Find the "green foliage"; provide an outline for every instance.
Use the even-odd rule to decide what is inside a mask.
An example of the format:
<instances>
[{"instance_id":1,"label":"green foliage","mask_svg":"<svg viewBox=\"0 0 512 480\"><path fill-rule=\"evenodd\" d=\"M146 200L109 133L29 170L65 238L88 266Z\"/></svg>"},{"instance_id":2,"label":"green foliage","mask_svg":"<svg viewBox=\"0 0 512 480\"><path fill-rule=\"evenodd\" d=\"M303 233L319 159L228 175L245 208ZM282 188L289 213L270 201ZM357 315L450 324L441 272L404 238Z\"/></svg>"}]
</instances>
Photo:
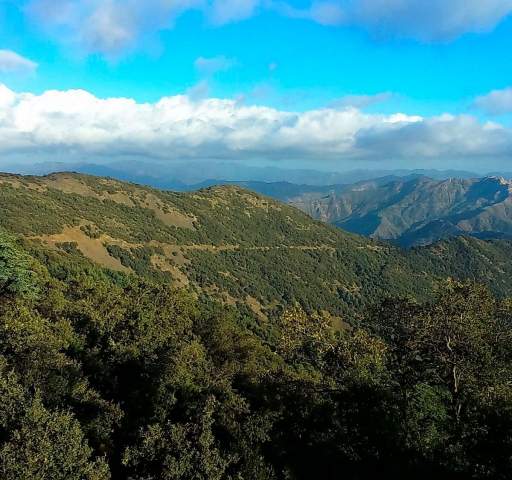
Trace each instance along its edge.
<instances>
[{"instance_id":1,"label":"green foliage","mask_svg":"<svg viewBox=\"0 0 512 480\"><path fill-rule=\"evenodd\" d=\"M16 244L16 240L10 235L0 229L0 295L11 294L33 297L37 294L37 280L30 257Z\"/></svg>"},{"instance_id":2,"label":"green foliage","mask_svg":"<svg viewBox=\"0 0 512 480\"><path fill-rule=\"evenodd\" d=\"M33 403L29 406L20 422L20 426L11 435L9 439L0 449L0 476L6 480L106 480L110 478L108 467L102 459L91 461L90 457L92 452L85 441L78 422L68 413L50 412L46 410L37 397Z\"/></svg>"},{"instance_id":3,"label":"green foliage","mask_svg":"<svg viewBox=\"0 0 512 480\"><path fill-rule=\"evenodd\" d=\"M227 478L227 471L231 463L235 462L236 456L224 455L219 451L216 438L212 428L215 422L213 417L216 400L212 397L208 397L204 409L194 423L180 424L150 425L144 433L139 448L128 448L124 457L124 464L140 470L140 479L149 472L155 472L156 477L168 480L219 480Z\"/></svg>"},{"instance_id":4,"label":"green foliage","mask_svg":"<svg viewBox=\"0 0 512 480\"><path fill-rule=\"evenodd\" d=\"M485 283L498 296L512 296L512 266L509 261L511 245L508 241L485 242L474 239L454 239L431 247L406 251L350 234L313 220L298 210L237 187L217 187L189 193L173 193L85 175L65 174L46 177L15 177L18 187L0 180L1 228L30 239L31 254L52 259L44 264L55 273L66 262L68 271L76 263L80 269L90 268L75 239L57 239L60 251L45 247L44 241L33 238L62 233L65 228L73 227L85 236L105 246L109 254L135 273L155 282L172 282L173 274L154 264L152 256L158 254L187 277L197 294L217 292L219 298L230 297L251 317L254 329L258 329L261 316L256 314L247 300L249 295L261 303L264 316L277 318L284 309L299 303L308 314L324 310L352 322L377 299L390 294L427 300L437 282L448 277ZM165 215L173 213L191 221L186 225L165 221ZM172 251L165 253L162 246L172 246ZM118 281L124 281L123 274L116 273Z\"/></svg>"},{"instance_id":5,"label":"green foliage","mask_svg":"<svg viewBox=\"0 0 512 480\"><path fill-rule=\"evenodd\" d=\"M476 247L480 258L458 265L457 276L476 275L489 258L496 260L496 276L481 278L484 283L507 275L505 243L485 246L464 239L408 254L315 224L295 210L273 206L238 189L220 189L186 195L159 193L176 211L194 210L196 230L165 226L141 201L134 207L94 197L106 191L91 182L90 197L50 190L40 209L61 212L48 219L48 231L61 230L61 220L79 225L72 213L79 210L106 234L125 236L126 242L107 246L133 273L113 272L92 264L69 243L48 249L29 242L31 255L21 244L4 235L0 252L4 286L0 293L0 475L1 479L152 480L248 480L371 479L375 478L508 479L512 474L512 384L512 301L494 295L484 286L450 281L433 284L457 266L442 260ZM186 267L193 286L188 290L177 290L151 270L151 257L164 251L160 244L127 243L158 235L166 241L229 242L230 249L188 249ZM231 306L222 305L210 294L214 286L236 299ZM257 320L250 318L248 295L264 304ZM31 195L23 189L0 188L3 196ZM44 231L42 223L17 227ZM495 292L506 293L508 287L496 284ZM147 217L147 231L136 223Z\"/></svg>"},{"instance_id":6,"label":"green foliage","mask_svg":"<svg viewBox=\"0 0 512 480\"><path fill-rule=\"evenodd\" d=\"M512 333L508 311L508 303L502 304L496 301L484 287L449 282L441 288L436 301L421 305L408 302L387 301L376 311L370 323L372 330L383 338L390 347L390 360L391 372L397 384L407 435L407 444L416 448L427 458L434 456L441 463L455 470L478 477L506 478L496 465L494 457L483 459L478 451L485 448L487 435L492 435L502 448L508 448L509 438L502 430L484 420L489 408L495 412L500 411L505 425L510 422L508 409L498 405L503 399L512 400L512 388L506 380L512 373L510 340Z\"/></svg>"}]
</instances>

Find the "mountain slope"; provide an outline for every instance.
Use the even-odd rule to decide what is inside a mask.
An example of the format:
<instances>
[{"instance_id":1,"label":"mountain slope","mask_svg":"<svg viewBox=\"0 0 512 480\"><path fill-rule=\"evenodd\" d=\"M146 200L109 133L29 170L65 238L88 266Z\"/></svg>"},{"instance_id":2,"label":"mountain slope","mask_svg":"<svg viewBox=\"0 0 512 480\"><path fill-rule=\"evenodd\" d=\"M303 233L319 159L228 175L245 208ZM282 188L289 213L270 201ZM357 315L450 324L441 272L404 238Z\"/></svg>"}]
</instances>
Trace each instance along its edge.
<instances>
[{"instance_id":1,"label":"mountain slope","mask_svg":"<svg viewBox=\"0 0 512 480\"><path fill-rule=\"evenodd\" d=\"M345 232L312 219L297 209L234 186L213 187L196 192L180 193L165 192L108 179L74 174L57 174L44 177L27 177L4 175L0 177L0 226L24 238L27 246L57 273L63 265L92 261L121 275L136 273L148 278L167 281L193 290L199 295L215 295L228 304L236 304L248 317L263 323L286 306L298 301L309 311L324 310L340 320L357 314L365 306L390 293L425 298L439 279L454 276L462 279L480 277L499 294L512 294L509 280L512 276L512 267L509 263L510 244L505 241L488 243L473 239L460 239L441 246L405 252L398 248ZM462 258L471 251L471 262L446 268L455 248Z\"/></svg>"},{"instance_id":2,"label":"mountain slope","mask_svg":"<svg viewBox=\"0 0 512 480\"><path fill-rule=\"evenodd\" d=\"M173 252L183 252L185 247L206 253L205 264L190 259L190 268L211 267L196 293L204 297L149 279L155 272L141 271L144 277L124 273L145 265L144 258L154 256L155 241L139 239L139 248L128 237L141 235L145 225L127 222L146 213L148 232L154 236L159 225L161 238L172 234L166 227L200 232L199 211L186 197L178 199L187 206L182 210L157 193L100 179L60 176L46 179L7 179L0 189L11 228L26 229L25 241L0 229L0 468L2 480L35 479L72 480L185 479L323 480L418 479L510 479L510 427L512 423L511 301L498 301L483 286L446 282L423 303L393 297L378 303L349 328L332 329L332 315L308 313L295 304L268 321L244 315L242 307L221 306L210 298L208 275L237 276L241 288L251 287L251 279L279 292L297 292L297 274L306 276L316 310L328 301L314 278L342 280L354 275L376 288L379 278L400 267L399 252L315 223L302 214L294 217L301 228L308 226L320 237L332 230L336 239L326 259L315 254L328 249L307 236L308 245L284 242L271 246L264 244L295 211L269 202L266 208L283 213L266 217L275 221L243 248L176 242ZM407 254L416 272L453 271L497 282L500 265L509 269L510 246L505 242L497 244L461 239L426 249L413 249ZM242 215L256 219L265 200L240 190L217 189L198 193L221 230L223 217L215 215L218 204L227 218L243 205ZM83 222L101 208L105 228L118 228L125 241L82 222L83 230L70 223L54 234L55 223L34 223L48 213ZM39 205L38 216L11 218L13 210L23 213ZM391 276L388 292L404 293L404 286ZM415 286L414 271L402 269L403 281ZM119 272L95 266L84 255L115 268ZM258 252L258 270L250 267L252 252ZM237 253L231 268L222 256ZM197 216L191 226L188 212L195 208ZM298 256L289 258L281 254L293 251Z\"/></svg>"},{"instance_id":3,"label":"mountain slope","mask_svg":"<svg viewBox=\"0 0 512 480\"><path fill-rule=\"evenodd\" d=\"M498 238L512 236L512 208L511 183L501 178L491 177L480 179L453 179L438 181L423 176L382 182L378 181L362 182L349 187L334 189L327 193L321 190L316 192L305 192L297 196L285 199L291 204L303 210L313 217L350 231L380 239L392 240L404 246L410 246L428 244L444 238L462 235L470 235L482 238Z\"/></svg>"}]
</instances>

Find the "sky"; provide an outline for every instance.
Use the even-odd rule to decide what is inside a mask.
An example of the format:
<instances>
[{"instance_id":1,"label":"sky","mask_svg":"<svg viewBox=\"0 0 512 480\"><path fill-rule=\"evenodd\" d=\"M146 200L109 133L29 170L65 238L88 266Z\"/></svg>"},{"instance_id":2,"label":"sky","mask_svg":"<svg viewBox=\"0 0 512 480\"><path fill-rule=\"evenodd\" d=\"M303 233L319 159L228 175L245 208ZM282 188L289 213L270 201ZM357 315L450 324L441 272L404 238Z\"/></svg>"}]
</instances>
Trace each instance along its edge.
<instances>
[{"instance_id":1,"label":"sky","mask_svg":"<svg viewBox=\"0 0 512 480\"><path fill-rule=\"evenodd\" d=\"M222 161L340 171L364 168L455 168L481 172L495 170L512 171L512 0L144 0L0 0L0 164L34 164L46 161L104 163L115 161L166 162Z\"/></svg>"}]
</instances>

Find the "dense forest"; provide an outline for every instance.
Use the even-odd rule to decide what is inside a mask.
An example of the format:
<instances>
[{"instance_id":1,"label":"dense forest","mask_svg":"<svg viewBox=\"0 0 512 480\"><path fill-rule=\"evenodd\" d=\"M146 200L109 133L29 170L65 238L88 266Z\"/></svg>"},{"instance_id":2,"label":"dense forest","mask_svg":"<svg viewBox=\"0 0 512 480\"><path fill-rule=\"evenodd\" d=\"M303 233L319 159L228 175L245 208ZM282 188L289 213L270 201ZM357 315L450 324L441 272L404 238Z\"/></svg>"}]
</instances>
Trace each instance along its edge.
<instances>
[{"instance_id":1,"label":"dense forest","mask_svg":"<svg viewBox=\"0 0 512 480\"><path fill-rule=\"evenodd\" d=\"M450 281L440 284L436 295L426 302L388 298L369 309L357 325L335 330L327 316L306 313L297 303L271 322L272 339L263 339L245 326L236 309L174 288L165 283L154 283L136 276L111 272L88 263L78 266L62 262L52 268L60 274L52 276L47 267L26 252L15 238L3 232L0 238L0 475L4 480L34 479L71 480L139 479L371 479L377 474L403 478L509 478L512 473L511 449L512 407L512 301L498 300L484 287Z\"/></svg>"},{"instance_id":2,"label":"dense forest","mask_svg":"<svg viewBox=\"0 0 512 480\"><path fill-rule=\"evenodd\" d=\"M512 476L512 318L510 246L506 241L484 242L473 239L459 239L408 252L345 233L313 221L296 210L239 189L216 189L182 196L126 185L94 183L90 178L67 177L57 188L45 188L43 180L17 178L0 188L0 201L3 211L0 230L0 478L7 480L280 480L396 478L507 479Z\"/></svg>"}]
</instances>

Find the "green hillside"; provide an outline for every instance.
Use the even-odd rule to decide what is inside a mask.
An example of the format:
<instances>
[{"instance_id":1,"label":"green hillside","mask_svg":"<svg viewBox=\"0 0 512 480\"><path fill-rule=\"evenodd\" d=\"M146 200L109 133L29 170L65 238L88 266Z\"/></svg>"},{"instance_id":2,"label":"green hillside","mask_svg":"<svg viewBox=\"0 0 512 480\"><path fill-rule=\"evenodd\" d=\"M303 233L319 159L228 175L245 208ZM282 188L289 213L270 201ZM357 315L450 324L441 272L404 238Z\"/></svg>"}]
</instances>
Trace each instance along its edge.
<instances>
[{"instance_id":1,"label":"green hillside","mask_svg":"<svg viewBox=\"0 0 512 480\"><path fill-rule=\"evenodd\" d=\"M425 479L509 479L511 474L512 375L512 301L500 297L509 295L512 275L509 242L460 238L428 247L405 251L344 232L311 219L300 211L236 187L214 188L186 194L167 193L101 178L62 174L42 178L2 176L0 194L2 212L0 230L0 479L5 480L322 480ZM447 276L474 280L491 286L496 296L483 286L447 280Z\"/></svg>"},{"instance_id":2,"label":"green hillside","mask_svg":"<svg viewBox=\"0 0 512 480\"><path fill-rule=\"evenodd\" d=\"M109 269L127 274L135 273L151 279L193 289L197 294L215 295L228 304L236 305L254 319L261 321L282 311L283 307L299 302L308 311L325 311L349 321L366 306L389 294L409 295L423 299L432 291L437 281L448 277L480 279L502 296L511 292L507 242L488 243L466 239L453 240L437 247L406 252L394 247L348 233L314 220L296 209L234 186L213 187L196 192L182 193L165 192L108 179L72 174L58 174L45 177L4 176L0 178L0 226L24 238L29 248L41 258L46 256L69 263L87 259ZM463 261L454 261L454 250Z\"/></svg>"},{"instance_id":3,"label":"green hillside","mask_svg":"<svg viewBox=\"0 0 512 480\"><path fill-rule=\"evenodd\" d=\"M96 265L79 253L75 244L57 241L54 248L43 247L39 240L19 240L0 229L0 478L7 480L170 480L307 480L317 477L328 480L370 480L379 476L397 479L507 479L511 474L509 429L512 424L512 358L510 331L512 313L510 301L498 301L483 287L444 281L426 302L390 298L368 309L349 307L361 315L352 328L333 323L332 315L305 312L299 305L289 306L265 322L247 324L247 300L236 305L221 305L204 289L201 296L170 286L167 277L148 270L143 278L130 272L130 267L112 263L113 270ZM463 271L482 266L484 257L496 262L495 245L452 243L445 247L456 265L463 248L473 248L474 263L460 266ZM426 268L441 252L432 250L426 255L419 251L412 253L418 268ZM361 240L349 236L344 247L360 245ZM325 298L320 294L315 309L320 311ZM265 281L279 292L275 277ZM87 251L79 235L75 243ZM496 250L505 254L504 243Z\"/></svg>"}]
</instances>

